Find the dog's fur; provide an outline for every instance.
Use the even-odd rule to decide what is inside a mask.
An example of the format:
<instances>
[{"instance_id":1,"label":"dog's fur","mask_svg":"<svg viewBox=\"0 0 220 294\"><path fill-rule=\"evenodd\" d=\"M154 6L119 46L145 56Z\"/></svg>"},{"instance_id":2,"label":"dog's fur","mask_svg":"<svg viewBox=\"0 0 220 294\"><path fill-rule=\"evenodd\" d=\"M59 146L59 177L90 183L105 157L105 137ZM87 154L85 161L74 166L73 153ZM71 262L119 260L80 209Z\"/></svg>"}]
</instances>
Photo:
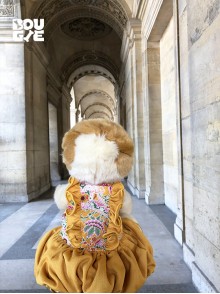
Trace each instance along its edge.
<instances>
[{"instance_id":1,"label":"dog's fur","mask_svg":"<svg viewBox=\"0 0 220 294\"><path fill-rule=\"evenodd\" d=\"M80 181L84 181L92 184L111 183L120 181L128 174L131 169L133 161L133 143L125 130L119 125L113 122L103 119L92 119L90 120L85 120L78 123L69 131L65 135L62 142L63 154L63 161L66 165L69 171L70 175L74 177ZM56 189L54 196L55 201L59 209L66 209L67 203L65 196L65 192L67 185L59 185ZM125 191L124 203L120 213L122 217L131 217L131 198L129 193Z\"/></svg>"}]
</instances>

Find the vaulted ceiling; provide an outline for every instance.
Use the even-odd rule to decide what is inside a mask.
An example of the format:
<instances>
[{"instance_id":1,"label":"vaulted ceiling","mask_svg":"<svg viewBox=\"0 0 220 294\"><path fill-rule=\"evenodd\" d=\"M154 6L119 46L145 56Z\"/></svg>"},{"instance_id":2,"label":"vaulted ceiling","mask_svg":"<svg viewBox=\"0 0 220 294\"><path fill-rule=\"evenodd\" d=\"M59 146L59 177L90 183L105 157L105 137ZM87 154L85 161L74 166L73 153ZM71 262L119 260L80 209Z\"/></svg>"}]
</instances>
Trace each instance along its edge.
<instances>
[{"instance_id":1,"label":"vaulted ceiling","mask_svg":"<svg viewBox=\"0 0 220 294\"><path fill-rule=\"evenodd\" d=\"M23 0L23 13L26 18L44 18L45 22L45 40L44 44L49 56L49 67L58 75L60 79L66 82L70 88L74 87L76 102L76 107L78 107L78 101L81 101L82 114L89 115L92 110L96 111L96 115L104 116L105 111L111 120L116 108L108 103L105 95L100 95L101 91L106 92L113 101L117 102L115 87L118 87L121 64L120 53L123 34L127 21L130 16L130 9L131 1L119 0L45 0ZM106 80L112 85L113 90L110 94L106 88ZM91 95L87 95L87 99L80 100L84 94L88 94L92 89L94 93ZM82 80L85 75L87 83ZM79 85L83 85L83 91L81 90ZM92 76L91 80L88 76Z\"/></svg>"}]
</instances>

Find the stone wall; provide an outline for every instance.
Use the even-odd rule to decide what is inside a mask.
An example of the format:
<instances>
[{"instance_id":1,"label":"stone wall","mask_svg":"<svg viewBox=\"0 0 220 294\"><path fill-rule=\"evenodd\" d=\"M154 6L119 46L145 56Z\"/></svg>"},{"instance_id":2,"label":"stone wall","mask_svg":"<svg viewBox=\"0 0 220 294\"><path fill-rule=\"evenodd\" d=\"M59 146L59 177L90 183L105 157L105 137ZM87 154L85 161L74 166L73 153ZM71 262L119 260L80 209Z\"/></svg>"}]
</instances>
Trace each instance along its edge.
<instances>
[{"instance_id":1,"label":"stone wall","mask_svg":"<svg viewBox=\"0 0 220 294\"><path fill-rule=\"evenodd\" d=\"M219 229L220 199L219 195L220 187L220 163L219 159L220 141L220 105L219 101L220 79L219 29L220 25L220 4L218 0L192 1L162 1L142 1L137 10L137 18L141 18L143 25L143 33L142 37L144 62L141 69L148 74L148 78L143 86L145 92L146 112L147 118L144 119L145 139L146 193L147 204L157 197L150 197L154 181L154 159L151 151L155 147L154 136L158 135L159 127L155 127L159 121L155 118L159 111L160 93L159 88L161 84L162 125L165 199L165 204L177 214L175 226L175 236L181 245L183 242L184 259L192 270L193 282L200 292L220 292L220 233ZM171 22L167 27L166 20L173 15ZM173 12L165 8L169 3L172 8ZM160 62L160 73L156 74ZM154 106L152 97L157 99ZM160 61L157 56L160 49ZM155 45L160 41L160 48ZM178 16L175 12L178 7Z\"/></svg>"},{"instance_id":2,"label":"stone wall","mask_svg":"<svg viewBox=\"0 0 220 294\"><path fill-rule=\"evenodd\" d=\"M164 181L165 204L175 213L177 214L178 180L178 166L177 133L177 124L176 101L176 90L175 65L174 21L173 16L169 24L164 33L160 41L160 50L161 90L162 119L163 154L163 159Z\"/></svg>"},{"instance_id":3,"label":"stone wall","mask_svg":"<svg viewBox=\"0 0 220 294\"><path fill-rule=\"evenodd\" d=\"M33 51L26 48L26 104L27 126L27 161L28 183L27 181L29 199L34 198L50 188L50 170L49 149L49 135L48 128L49 130L48 113L47 90L46 70L42 63L39 61L39 57Z\"/></svg>"},{"instance_id":4,"label":"stone wall","mask_svg":"<svg viewBox=\"0 0 220 294\"><path fill-rule=\"evenodd\" d=\"M219 1L196 1L187 1L186 10L187 8L188 36L188 63L190 107L191 117L191 136L193 199L193 237L194 262L192 265L193 275L193 279L199 289L205 292L220 290L220 229L219 210L220 204L220 162L219 158L220 142L220 100L219 96L220 88L220 74L219 70L220 64L219 44L220 40L219 30L220 24L220 5ZM184 14L182 13L180 18L184 19ZM188 246L191 247L190 241Z\"/></svg>"},{"instance_id":5,"label":"stone wall","mask_svg":"<svg viewBox=\"0 0 220 294\"><path fill-rule=\"evenodd\" d=\"M25 127L26 123L25 108L25 92L24 69L24 43L0 43L0 74L1 78L0 99L0 201L27 201L27 189L26 184L27 180L26 175L26 140Z\"/></svg>"},{"instance_id":6,"label":"stone wall","mask_svg":"<svg viewBox=\"0 0 220 294\"><path fill-rule=\"evenodd\" d=\"M128 24L127 31L124 32L124 41L122 45L121 55L124 62L124 66L120 76L125 80L120 81L123 85L123 95L122 99L126 99L126 109L127 125L127 129L135 145L134 154L134 162L132 170L129 175L128 180L128 184L133 194L140 198L145 198L145 169L144 146L144 114L145 112L144 105L142 69L142 51L141 28L141 21L132 18Z\"/></svg>"}]
</instances>

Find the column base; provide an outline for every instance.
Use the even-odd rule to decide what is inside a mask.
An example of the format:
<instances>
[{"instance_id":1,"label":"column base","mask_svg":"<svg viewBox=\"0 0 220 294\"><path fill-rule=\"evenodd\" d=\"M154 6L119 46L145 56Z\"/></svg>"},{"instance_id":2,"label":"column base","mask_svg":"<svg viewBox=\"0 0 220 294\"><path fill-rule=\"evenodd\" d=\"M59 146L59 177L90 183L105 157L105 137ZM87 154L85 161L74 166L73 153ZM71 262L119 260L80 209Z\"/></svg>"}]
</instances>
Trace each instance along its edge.
<instances>
[{"instance_id":1,"label":"column base","mask_svg":"<svg viewBox=\"0 0 220 294\"><path fill-rule=\"evenodd\" d=\"M174 234L175 238L182 247L183 244L183 232L182 228L179 227L177 223L175 223L174 226Z\"/></svg>"},{"instance_id":2,"label":"column base","mask_svg":"<svg viewBox=\"0 0 220 294\"><path fill-rule=\"evenodd\" d=\"M47 191L51 188L51 184L49 182L48 184L36 191L34 191L30 193L28 193L28 201L30 201L38 197L43 194L43 193Z\"/></svg>"},{"instance_id":3,"label":"column base","mask_svg":"<svg viewBox=\"0 0 220 294\"><path fill-rule=\"evenodd\" d=\"M195 260L195 254L191 248L185 243L183 245L183 257L185 262L192 271L192 265Z\"/></svg>"},{"instance_id":4,"label":"column base","mask_svg":"<svg viewBox=\"0 0 220 294\"><path fill-rule=\"evenodd\" d=\"M195 286L200 293L219 293L220 289L216 289L214 285L212 283L208 278L198 266L195 261L194 263L193 261L192 266L192 280Z\"/></svg>"},{"instance_id":5,"label":"column base","mask_svg":"<svg viewBox=\"0 0 220 294\"><path fill-rule=\"evenodd\" d=\"M128 181L127 180L127 184L133 195L137 197L138 199L142 199L145 198L145 191L141 190L140 190L136 187L135 187Z\"/></svg>"},{"instance_id":6,"label":"column base","mask_svg":"<svg viewBox=\"0 0 220 294\"><path fill-rule=\"evenodd\" d=\"M164 195L160 196L162 195L157 195L153 193L151 193L149 186L146 190L145 195L145 202L149 205L165 204L164 199Z\"/></svg>"},{"instance_id":7,"label":"column base","mask_svg":"<svg viewBox=\"0 0 220 294\"><path fill-rule=\"evenodd\" d=\"M195 254L191 248L185 243L183 245L183 255L185 263L188 265L192 272L192 280L194 285L200 293L217 293L219 292L212 283L202 271L196 263L195 260Z\"/></svg>"}]
</instances>

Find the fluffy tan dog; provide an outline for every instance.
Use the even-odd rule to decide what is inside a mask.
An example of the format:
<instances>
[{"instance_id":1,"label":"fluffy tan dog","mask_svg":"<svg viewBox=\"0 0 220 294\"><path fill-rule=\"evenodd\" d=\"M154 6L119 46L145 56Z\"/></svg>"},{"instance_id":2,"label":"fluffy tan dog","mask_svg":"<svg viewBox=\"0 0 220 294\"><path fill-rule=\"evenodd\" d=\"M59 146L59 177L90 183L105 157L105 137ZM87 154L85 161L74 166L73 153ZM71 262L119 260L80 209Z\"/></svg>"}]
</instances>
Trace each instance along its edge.
<instances>
[{"instance_id":1,"label":"fluffy tan dog","mask_svg":"<svg viewBox=\"0 0 220 294\"><path fill-rule=\"evenodd\" d=\"M103 292L107 293L116 292L135 292L143 285L146 279L154 270L155 265L152 247L137 223L131 216L131 197L124 187L121 181L129 172L132 166L133 156L133 143L124 129L116 123L102 119L94 119L92 120L85 120L75 125L70 131L65 134L62 145L63 149L63 161L67 166L70 176L68 185L61 185L57 187L54 197L58 207L65 210L62 219L62 225L47 232L40 242L36 252L35 263L35 275L38 284L44 285L54 292L89 292L96 293Z\"/></svg>"},{"instance_id":2,"label":"fluffy tan dog","mask_svg":"<svg viewBox=\"0 0 220 294\"><path fill-rule=\"evenodd\" d=\"M133 154L134 148L132 140L122 126L108 120L102 119L93 119L91 120L84 120L77 124L69 131L65 135L62 142L63 154L63 162L65 163L70 175L78 179L78 180L87 182L91 184L111 183L119 181L126 177L131 169L133 162ZM67 205L67 201L65 196L65 192L68 185L58 185L55 192L54 197L56 203L59 209L66 209ZM131 216L132 206L131 196L128 191L125 190L124 202L120 214L123 217L135 218Z\"/></svg>"}]
</instances>

